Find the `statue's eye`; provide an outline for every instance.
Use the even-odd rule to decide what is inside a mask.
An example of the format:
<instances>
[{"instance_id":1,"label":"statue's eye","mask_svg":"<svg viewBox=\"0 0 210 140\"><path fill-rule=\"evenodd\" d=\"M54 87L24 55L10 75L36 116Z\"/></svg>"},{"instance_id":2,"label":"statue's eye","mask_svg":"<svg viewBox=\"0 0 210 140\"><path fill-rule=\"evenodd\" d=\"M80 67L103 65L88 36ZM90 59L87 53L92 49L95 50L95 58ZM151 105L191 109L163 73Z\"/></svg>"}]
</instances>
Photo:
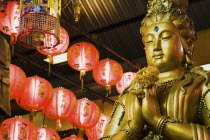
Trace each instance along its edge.
<instances>
[{"instance_id":1,"label":"statue's eye","mask_svg":"<svg viewBox=\"0 0 210 140\"><path fill-rule=\"evenodd\" d=\"M145 42L148 44L153 43L153 41L151 40Z\"/></svg>"},{"instance_id":2,"label":"statue's eye","mask_svg":"<svg viewBox=\"0 0 210 140\"><path fill-rule=\"evenodd\" d=\"M173 36L168 36L166 37L162 37L162 40L168 40Z\"/></svg>"},{"instance_id":3,"label":"statue's eye","mask_svg":"<svg viewBox=\"0 0 210 140\"><path fill-rule=\"evenodd\" d=\"M144 42L147 44L153 43L153 36L151 35L149 35L144 38Z\"/></svg>"},{"instance_id":4,"label":"statue's eye","mask_svg":"<svg viewBox=\"0 0 210 140\"><path fill-rule=\"evenodd\" d=\"M162 35L162 40L164 40L165 41L170 39L173 35L171 32L164 32Z\"/></svg>"}]
</instances>

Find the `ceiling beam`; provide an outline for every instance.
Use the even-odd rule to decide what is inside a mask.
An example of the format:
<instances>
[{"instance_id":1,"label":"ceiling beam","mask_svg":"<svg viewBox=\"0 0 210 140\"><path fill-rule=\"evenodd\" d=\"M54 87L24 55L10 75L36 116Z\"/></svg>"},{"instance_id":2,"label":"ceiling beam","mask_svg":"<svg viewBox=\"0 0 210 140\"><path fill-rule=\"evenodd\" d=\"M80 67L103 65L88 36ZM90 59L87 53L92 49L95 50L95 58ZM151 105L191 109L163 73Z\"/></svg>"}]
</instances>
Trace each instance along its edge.
<instances>
[{"instance_id":1,"label":"ceiling beam","mask_svg":"<svg viewBox=\"0 0 210 140\"><path fill-rule=\"evenodd\" d=\"M133 23L138 21L140 22L145 16L145 14L142 15L138 16L122 21L114 24L112 24L111 25L101 28L97 29L93 31L88 32L88 34L99 34L107 31L112 30L116 28L119 28L121 26L125 26L125 25ZM71 38L72 41L79 40L80 40L85 37L83 34L79 34L81 35L73 36ZM63 19L60 20L64 20L66 24L67 21Z\"/></svg>"},{"instance_id":2,"label":"ceiling beam","mask_svg":"<svg viewBox=\"0 0 210 140\"><path fill-rule=\"evenodd\" d=\"M86 37L90 39L99 46L102 47L107 50L111 53L118 57L129 64L130 65L138 70L140 67L140 65L136 65L127 59L117 53L109 47L108 46L93 38L92 35L86 32L84 32L80 29L67 21L68 20L62 19L61 20L70 26L74 29L79 32Z\"/></svg>"},{"instance_id":3,"label":"ceiling beam","mask_svg":"<svg viewBox=\"0 0 210 140\"><path fill-rule=\"evenodd\" d=\"M112 30L116 28L119 28L121 26L125 26L125 25L133 23L139 21L143 20L143 19L145 16L147 12L146 10L145 13L141 15L128 19L121 21L117 23L106 26L102 28L101 28L88 32L88 34L99 34L107 31ZM85 37L84 34L79 34L81 35L71 36L71 40L73 41L78 40L80 40ZM199 2L199 0L190 0L189 3L189 5L196 2ZM65 21L65 23L70 23L64 19L60 19Z\"/></svg>"}]
</instances>

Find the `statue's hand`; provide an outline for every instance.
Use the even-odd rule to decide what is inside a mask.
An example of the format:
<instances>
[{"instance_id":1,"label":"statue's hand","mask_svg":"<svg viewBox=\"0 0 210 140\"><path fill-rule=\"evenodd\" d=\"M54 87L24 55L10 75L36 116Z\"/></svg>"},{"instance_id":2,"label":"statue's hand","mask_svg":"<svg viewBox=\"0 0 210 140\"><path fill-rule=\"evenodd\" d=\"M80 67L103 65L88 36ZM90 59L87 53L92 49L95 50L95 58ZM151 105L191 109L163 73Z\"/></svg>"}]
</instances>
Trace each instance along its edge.
<instances>
[{"instance_id":1,"label":"statue's hand","mask_svg":"<svg viewBox=\"0 0 210 140\"><path fill-rule=\"evenodd\" d=\"M155 127L159 119L162 115L161 116L159 105L157 101L156 92L156 88L154 87L152 88L147 88L143 91L145 91L145 97L142 102L142 110L143 116L146 122L151 125Z\"/></svg>"}]
</instances>

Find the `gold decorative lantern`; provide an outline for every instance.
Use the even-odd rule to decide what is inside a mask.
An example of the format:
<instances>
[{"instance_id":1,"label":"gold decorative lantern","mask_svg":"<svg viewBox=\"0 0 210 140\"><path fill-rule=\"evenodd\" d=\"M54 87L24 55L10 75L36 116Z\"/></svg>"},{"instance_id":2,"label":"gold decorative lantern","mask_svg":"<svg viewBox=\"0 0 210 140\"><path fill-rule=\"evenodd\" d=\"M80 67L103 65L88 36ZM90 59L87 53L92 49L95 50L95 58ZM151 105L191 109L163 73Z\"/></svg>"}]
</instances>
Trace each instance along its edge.
<instances>
[{"instance_id":1,"label":"gold decorative lantern","mask_svg":"<svg viewBox=\"0 0 210 140\"><path fill-rule=\"evenodd\" d=\"M20 11L21 9L20 21L18 38L18 42L23 46L30 48L47 48L56 47L59 43L60 24L59 20L61 11L61 0L21 0L20 3Z\"/></svg>"},{"instance_id":2,"label":"gold decorative lantern","mask_svg":"<svg viewBox=\"0 0 210 140\"><path fill-rule=\"evenodd\" d=\"M75 23L78 23L80 19L81 13L82 4L80 0L74 0L73 8L74 16Z\"/></svg>"}]
</instances>

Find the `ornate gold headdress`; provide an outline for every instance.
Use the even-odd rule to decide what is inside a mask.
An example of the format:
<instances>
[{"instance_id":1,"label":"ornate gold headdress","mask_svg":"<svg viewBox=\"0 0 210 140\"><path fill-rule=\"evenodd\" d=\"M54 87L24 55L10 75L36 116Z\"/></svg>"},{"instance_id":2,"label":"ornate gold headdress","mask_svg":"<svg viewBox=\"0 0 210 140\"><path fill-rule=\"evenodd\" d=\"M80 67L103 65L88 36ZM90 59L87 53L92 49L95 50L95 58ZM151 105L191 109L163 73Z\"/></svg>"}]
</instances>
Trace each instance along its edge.
<instances>
[{"instance_id":1,"label":"ornate gold headdress","mask_svg":"<svg viewBox=\"0 0 210 140\"><path fill-rule=\"evenodd\" d=\"M149 0L148 2L147 9L148 7L148 12L145 17L141 23L142 27L141 25L140 31L143 37L145 32L146 27L151 25L151 24L159 22L168 21L172 22L178 28L183 39L182 42L183 47L188 58L188 59L192 59L194 48L194 43L197 39L194 28L194 25L191 19L187 16L186 11L186 9L188 5L188 0Z\"/></svg>"},{"instance_id":2,"label":"ornate gold headdress","mask_svg":"<svg viewBox=\"0 0 210 140\"><path fill-rule=\"evenodd\" d=\"M185 10L188 5L188 1L186 0L149 0L148 3L148 12L147 16L150 15L160 13L166 12L170 12L174 9L180 10L181 11Z\"/></svg>"}]
</instances>

